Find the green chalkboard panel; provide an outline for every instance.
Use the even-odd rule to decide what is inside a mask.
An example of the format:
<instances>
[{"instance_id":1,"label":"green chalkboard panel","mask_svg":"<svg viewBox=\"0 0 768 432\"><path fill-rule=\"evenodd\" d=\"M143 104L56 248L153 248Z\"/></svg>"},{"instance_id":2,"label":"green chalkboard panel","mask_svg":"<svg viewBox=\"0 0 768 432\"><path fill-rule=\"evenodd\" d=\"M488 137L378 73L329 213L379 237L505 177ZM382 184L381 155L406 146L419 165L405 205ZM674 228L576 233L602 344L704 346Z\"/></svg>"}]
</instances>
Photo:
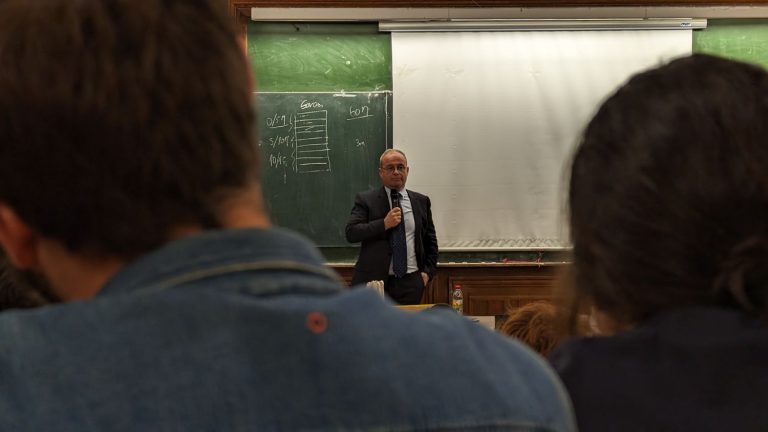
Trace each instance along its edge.
<instances>
[{"instance_id":1,"label":"green chalkboard panel","mask_svg":"<svg viewBox=\"0 0 768 432\"><path fill-rule=\"evenodd\" d=\"M768 20L764 19L710 19L706 29L694 31L693 36L693 51L699 53L705 53L722 56L728 58L754 63L768 68Z\"/></svg>"},{"instance_id":2,"label":"green chalkboard panel","mask_svg":"<svg viewBox=\"0 0 768 432\"><path fill-rule=\"evenodd\" d=\"M263 187L268 208L274 223L299 231L312 239L320 246L349 246L344 237L344 229L356 193L379 185L378 170L378 158L387 147L391 147L391 91L377 92L335 93L269 93L261 92L256 95L259 137L258 142L262 156Z\"/></svg>"},{"instance_id":3,"label":"green chalkboard panel","mask_svg":"<svg viewBox=\"0 0 768 432\"><path fill-rule=\"evenodd\" d=\"M389 34L379 32L376 23L290 23L254 22L249 24L247 34L248 53L255 76L258 91L294 92L299 91L379 91L392 89L391 60L391 46Z\"/></svg>"},{"instance_id":4,"label":"green chalkboard panel","mask_svg":"<svg viewBox=\"0 0 768 432\"><path fill-rule=\"evenodd\" d=\"M379 33L377 23L325 23L250 22L247 27L247 50L256 85L255 103L258 115L259 142L263 163L263 185L266 203L274 223L302 232L321 246L333 249L345 249L351 246L344 240L344 228L356 193L379 185L377 170L379 156L391 143L391 102L392 98L391 47L389 34Z\"/></svg>"}]
</instances>

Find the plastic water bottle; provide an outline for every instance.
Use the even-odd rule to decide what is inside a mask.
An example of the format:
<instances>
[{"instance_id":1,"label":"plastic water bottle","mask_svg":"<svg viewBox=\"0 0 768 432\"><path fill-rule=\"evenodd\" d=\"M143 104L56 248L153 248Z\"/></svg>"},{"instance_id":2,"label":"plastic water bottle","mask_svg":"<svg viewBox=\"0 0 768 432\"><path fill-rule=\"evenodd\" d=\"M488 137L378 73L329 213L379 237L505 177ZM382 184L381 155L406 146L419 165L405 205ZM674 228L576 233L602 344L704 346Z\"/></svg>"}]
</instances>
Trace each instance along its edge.
<instances>
[{"instance_id":1,"label":"plastic water bottle","mask_svg":"<svg viewBox=\"0 0 768 432\"><path fill-rule=\"evenodd\" d=\"M459 283L455 283L453 287L451 298L451 306L458 314L463 315L463 296L462 287Z\"/></svg>"}]
</instances>

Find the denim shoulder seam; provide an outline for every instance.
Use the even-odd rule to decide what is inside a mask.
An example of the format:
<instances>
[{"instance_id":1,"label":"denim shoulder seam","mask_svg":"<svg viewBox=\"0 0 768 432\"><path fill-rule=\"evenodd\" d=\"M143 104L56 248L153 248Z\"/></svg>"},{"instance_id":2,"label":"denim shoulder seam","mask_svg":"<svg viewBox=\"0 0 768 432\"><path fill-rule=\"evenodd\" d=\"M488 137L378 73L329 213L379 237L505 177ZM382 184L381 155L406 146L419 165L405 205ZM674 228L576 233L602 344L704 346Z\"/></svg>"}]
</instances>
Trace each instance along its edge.
<instances>
[{"instance_id":1,"label":"denim shoulder seam","mask_svg":"<svg viewBox=\"0 0 768 432\"><path fill-rule=\"evenodd\" d=\"M276 261L264 261L248 263L241 263L225 265L202 270L193 271L177 276L162 280L156 283L143 288L142 291L159 291L183 284L215 276L231 273L253 270L290 270L322 276L330 279L330 280L344 284L343 280L340 276L330 269L286 260L280 260Z\"/></svg>"}]
</instances>

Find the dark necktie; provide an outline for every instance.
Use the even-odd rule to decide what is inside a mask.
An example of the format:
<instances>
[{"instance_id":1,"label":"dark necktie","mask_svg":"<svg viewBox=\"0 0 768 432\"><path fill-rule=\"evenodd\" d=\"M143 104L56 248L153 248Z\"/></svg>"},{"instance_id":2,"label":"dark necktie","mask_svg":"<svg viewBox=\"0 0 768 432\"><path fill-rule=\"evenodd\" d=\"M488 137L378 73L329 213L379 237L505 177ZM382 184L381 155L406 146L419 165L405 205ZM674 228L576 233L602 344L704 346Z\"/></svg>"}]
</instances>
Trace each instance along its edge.
<instances>
[{"instance_id":1,"label":"dark necktie","mask_svg":"<svg viewBox=\"0 0 768 432\"><path fill-rule=\"evenodd\" d=\"M407 250L405 228L405 218L400 203L402 196L394 190L391 192L392 204L392 208L400 207L402 217L401 221L397 226L393 228L391 237L392 259L393 272L396 277L403 277L407 272Z\"/></svg>"}]
</instances>

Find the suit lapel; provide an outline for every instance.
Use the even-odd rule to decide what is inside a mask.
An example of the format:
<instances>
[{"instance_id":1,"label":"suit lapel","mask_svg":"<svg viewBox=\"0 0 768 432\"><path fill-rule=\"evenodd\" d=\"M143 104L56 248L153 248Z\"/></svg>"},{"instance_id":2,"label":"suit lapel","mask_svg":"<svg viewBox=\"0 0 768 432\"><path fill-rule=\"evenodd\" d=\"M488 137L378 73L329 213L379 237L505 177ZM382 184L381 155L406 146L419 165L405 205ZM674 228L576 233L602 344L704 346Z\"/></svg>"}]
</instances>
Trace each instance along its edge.
<instances>
[{"instance_id":1,"label":"suit lapel","mask_svg":"<svg viewBox=\"0 0 768 432\"><path fill-rule=\"evenodd\" d=\"M380 213L381 211L382 218L385 217L390 210L390 206L389 197L387 196L386 189L382 186L379 190L378 198L378 202Z\"/></svg>"}]
</instances>

